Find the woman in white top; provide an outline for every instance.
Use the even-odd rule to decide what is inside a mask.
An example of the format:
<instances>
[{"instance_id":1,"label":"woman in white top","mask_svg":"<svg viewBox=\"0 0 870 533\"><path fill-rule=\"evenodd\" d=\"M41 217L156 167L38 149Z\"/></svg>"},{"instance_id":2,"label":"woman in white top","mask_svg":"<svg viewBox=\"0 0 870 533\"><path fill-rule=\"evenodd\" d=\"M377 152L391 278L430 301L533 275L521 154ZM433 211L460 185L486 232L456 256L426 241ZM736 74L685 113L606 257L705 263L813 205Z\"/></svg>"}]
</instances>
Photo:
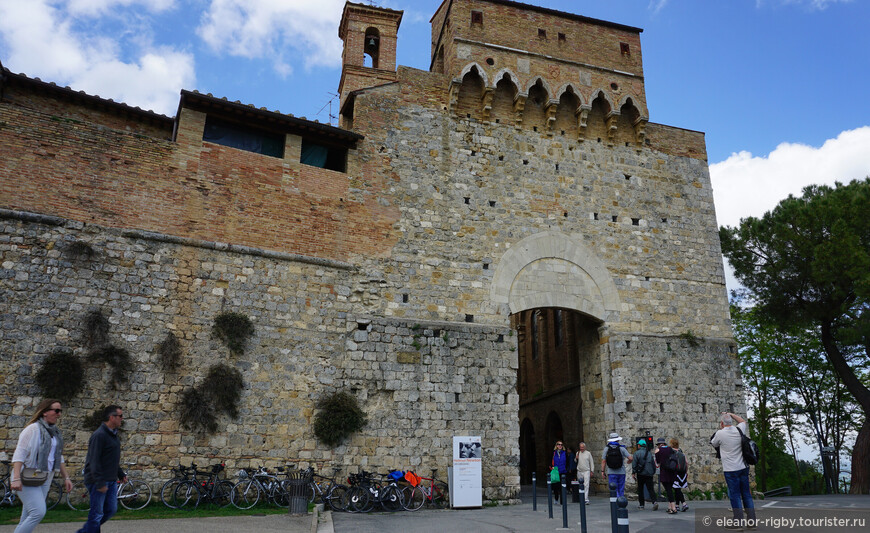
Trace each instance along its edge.
<instances>
[{"instance_id":1,"label":"woman in white top","mask_svg":"<svg viewBox=\"0 0 870 533\"><path fill-rule=\"evenodd\" d=\"M56 424L62 411L60 400L46 399L39 403L33 417L19 435L18 443L12 458L13 470L11 477L11 489L17 491L22 503L22 513L20 521L14 533L31 533L40 522L46 513L45 499L53 478L55 470L59 470L64 480L64 491L70 492L72 485L62 457L63 440ZM22 468L36 468L50 473L45 482L38 486L23 486L21 479Z\"/></svg>"}]
</instances>

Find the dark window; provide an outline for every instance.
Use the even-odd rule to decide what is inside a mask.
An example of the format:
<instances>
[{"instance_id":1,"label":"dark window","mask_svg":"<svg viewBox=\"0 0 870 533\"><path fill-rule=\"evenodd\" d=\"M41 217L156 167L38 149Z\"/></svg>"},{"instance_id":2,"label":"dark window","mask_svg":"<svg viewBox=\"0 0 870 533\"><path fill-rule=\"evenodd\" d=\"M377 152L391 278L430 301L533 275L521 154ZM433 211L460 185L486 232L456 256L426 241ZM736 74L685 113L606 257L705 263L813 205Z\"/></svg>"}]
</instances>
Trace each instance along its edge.
<instances>
[{"instance_id":1,"label":"dark window","mask_svg":"<svg viewBox=\"0 0 870 533\"><path fill-rule=\"evenodd\" d=\"M622 55L630 55L630 49L629 44L624 42L620 42L620 50Z\"/></svg>"},{"instance_id":2,"label":"dark window","mask_svg":"<svg viewBox=\"0 0 870 533\"><path fill-rule=\"evenodd\" d=\"M480 11L471 11L471 23L474 24L482 24L483 22L483 13Z\"/></svg>"},{"instance_id":3,"label":"dark window","mask_svg":"<svg viewBox=\"0 0 870 533\"><path fill-rule=\"evenodd\" d=\"M555 342L556 346L561 346L563 342L563 315L561 309L555 310L554 324Z\"/></svg>"},{"instance_id":4,"label":"dark window","mask_svg":"<svg viewBox=\"0 0 870 533\"><path fill-rule=\"evenodd\" d=\"M558 33L558 40L561 41L566 41L566 35L563 33Z\"/></svg>"},{"instance_id":5,"label":"dark window","mask_svg":"<svg viewBox=\"0 0 870 533\"><path fill-rule=\"evenodd\" d=\"M542 39L546 39L546 30L544 29L538 29L538 37Z\"/></svg>"},{"instance_id":6,"label":"dark window","mask_svg":"<svg viewBox=\"0 0 870 533\"><path fill-rule=\"evenodd\" d=\"M346 172L347 149L343 148L325 145L316 143L303 138L302 143L300 162L303 164L340 172Z\"/></svg>"},{"instance_id":7,"label":"dark window","mask_svg":"<svg viewBox=\"0 0 870 533\"><path fill-rule=\"evenodd\" d=\"M283 158L285 139L284 135L260 130L208 116L206 120L203 136L204 141L274 157Z\"/></svg>"},{"instance_id":8,"label":"dark window","mask_svg":"<svg viewBox=\"0 0 870 533\"><path fill-rule=\"evenodd\" d=\"M532 313L531 328L531 343L532 359L535 360L538 358L539 326L539 322L542 318L541 312L537 310Z\"/></svg>"}]
</instances>

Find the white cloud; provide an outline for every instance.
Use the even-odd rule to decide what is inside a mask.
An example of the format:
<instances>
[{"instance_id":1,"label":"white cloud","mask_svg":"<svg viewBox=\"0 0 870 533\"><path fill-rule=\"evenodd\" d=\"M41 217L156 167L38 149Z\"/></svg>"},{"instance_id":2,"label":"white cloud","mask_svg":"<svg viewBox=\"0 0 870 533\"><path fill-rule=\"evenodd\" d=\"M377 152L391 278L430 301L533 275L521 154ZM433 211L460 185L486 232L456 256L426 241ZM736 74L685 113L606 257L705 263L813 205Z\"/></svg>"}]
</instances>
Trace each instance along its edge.
<instances>
[{"instance_id":1,"label":"white cloud","mask_svg":"<svg viewBox=\"0 0 870 533\"><path fill-rule=\"evenodd\" d=\"M756 7L762 7L767 4L774 4L791 5L804 6L810 10L817 10L821 11L832 5L840 3L851 3L855 0L756 0Z\"/></svg>"},{"instance_id":2,"label":"white cloud","mask_svg":"<svg viewBox=\"0 0 870 533\"><path fill-rule=\"evenodd\" d=\"M834 139L828 140L820 147L788 143L781 144L766 157L757 157L748 152L734 153L724 161L710 165L710 172L719 226L738 226L741 219L749 216L760 217L789 195L800 196L806 185L821 184L833 185L836 180L842 183L870 176L870 125L853 130L844 131ZM732 270L726 261L726 284L729 291L739 287Z\"/></svg>"},{"instance_id":3,"label":"white cloud","mask_svg":"<svg viewBox=\"0 0 870 533\"><path fill-rule=\"evenodd\" d=\"M0 40L5 46L4 65L13 70L107 98L170 115L175 113L181 87L194 84L194 59L189 53L168 47L154 47L142 32L126 32L121 27L119 36L100 35L94 30L96 19L75 16L69 12L64 4L49 0L0 0ZM144 3L144 0L88 0L90 6L96 8L125 4ZM133 57L122 57L121 50L125 44L133 44ZM169 5L169 0L160 0L154 5Z\"/></svg>"},{"instance_id":4,"label":"white cloud","mask_svg":"<svg viewBox=\"0 0 870 533\"><path fill-rule=\"evenodd\" d=\"M719 225L737 226L741 217L762 216L790 194L800 197L803 187L813 184L832 184L836 181L845 182L870 176L870 125L853 130L844 131L834 139L827 140L820 148L801 144L783 143L766 157L757 157L748 152L734 153L724 161L710 165L710 171Z\"/></svg>"},{"instance_id":5,"label":"white cloud","mask_svg":"<svg viewBox=\"0 0 870 533\"><path fill-rule=\"evenodd\" d=\"M342 44L337 34L337 30L345 0L321 0L315 3L308 0L212 0L196 32L215 52L250 58L264 58L272 60L276 71L283 75L290 73L290 64L298 62L291 57L299 56L306 67L321 65L338 66L341 56Z\"/></svg>"}]
</instances>

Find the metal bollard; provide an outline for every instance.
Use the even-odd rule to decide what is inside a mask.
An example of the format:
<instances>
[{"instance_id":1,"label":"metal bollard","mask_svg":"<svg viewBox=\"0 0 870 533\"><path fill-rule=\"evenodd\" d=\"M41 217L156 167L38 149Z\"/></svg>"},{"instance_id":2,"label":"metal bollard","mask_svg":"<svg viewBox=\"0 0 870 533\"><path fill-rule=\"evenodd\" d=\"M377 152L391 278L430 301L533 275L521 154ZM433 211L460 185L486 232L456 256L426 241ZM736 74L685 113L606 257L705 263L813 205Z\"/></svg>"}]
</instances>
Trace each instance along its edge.
<instances>
[{"instance_id":1,"label":"metal bollard","mask_svg":"<svg viewBox=\"0 0 870 533\"><path fill-rule=\"evenodd\" d=\"M566 475L560 475L561 484L562 512L563 526L564 530L568 528L567 515L567 511L568 507L567 502L567 492Z\"/></svg>"},{"instance_id":2,"label":"metal bollard","mask_svg":"<svg viewBox=\"0 0 870 533\"><path fill-rule=\"evenodd\" d=\"M612 528L612 533L618 533L617 524L617 501L616 490L617 488L616 483L609 483L610 497L611 520Z\"/></svg>"},{"instance_id":3,"label":"metal bollard","mask_svg":"<svg viewBox=\"0 0 870 533\"><path fill-rule=\"evenodd\" d=\"M537 511L537 505L536 476L536 472L532 472L532 491L533 507L533 511Z\"/></svg>"},{"instance_id":4,"label":"metal bollard","mask_svg":"<svg viewBox=\"0 0 870 533\"><path fill-rule=\"evenodd\" d=\"M580 506L580 520L579 524L581 527L581 533L587 533L586 515L585 506L585 494L586 490L584 486L584 482L583 479L579 479Z\"/></svg>"},{"instance_id":5,"label":"metal bollard","mask_svg":"<svg viewBox=\"0 0 870 533\"><path fill-rule=\"evenodd\" d=\"M618 508L617 511L617 533L629 533L629 521L627 507L628 503L626 498L623 496L618 498L617 503Z\"/></svg>"},{"instance_id":6,"label":"metal bollard","mask_svg":"<svg viewBox=\"0 0 870 533\"><path fill-rule=\"evenodd\" d=\"M548 518L553 519L553 502L551 486L551 480L549 474L547 477L547 486L548 508Z\"/></svg>"}]
</instances>

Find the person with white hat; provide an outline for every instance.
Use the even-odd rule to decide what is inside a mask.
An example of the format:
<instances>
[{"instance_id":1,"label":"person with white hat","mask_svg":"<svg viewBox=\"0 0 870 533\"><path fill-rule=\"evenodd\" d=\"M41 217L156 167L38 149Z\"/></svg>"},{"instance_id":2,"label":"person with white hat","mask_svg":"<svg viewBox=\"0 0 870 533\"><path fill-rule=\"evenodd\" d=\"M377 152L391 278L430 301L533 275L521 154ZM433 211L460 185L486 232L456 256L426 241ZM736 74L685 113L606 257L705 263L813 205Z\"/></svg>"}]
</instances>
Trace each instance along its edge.
<instances>
[{"instance_id":1,"label":"person with white hat","mask_svg":"<svg viewBox=\"0 0 870 533\"><path fill-rule=\"evenodd\" d=\"M623 444L619 444L622 439L617 432L612 432L609 436L607 444L604 449L601 462L601 468L603 477L608 480L608 483L615 483L617 488L617 497L623 497L626 477L625 461L632 462L632 458Z\"/></svg>"}]
</instances>

